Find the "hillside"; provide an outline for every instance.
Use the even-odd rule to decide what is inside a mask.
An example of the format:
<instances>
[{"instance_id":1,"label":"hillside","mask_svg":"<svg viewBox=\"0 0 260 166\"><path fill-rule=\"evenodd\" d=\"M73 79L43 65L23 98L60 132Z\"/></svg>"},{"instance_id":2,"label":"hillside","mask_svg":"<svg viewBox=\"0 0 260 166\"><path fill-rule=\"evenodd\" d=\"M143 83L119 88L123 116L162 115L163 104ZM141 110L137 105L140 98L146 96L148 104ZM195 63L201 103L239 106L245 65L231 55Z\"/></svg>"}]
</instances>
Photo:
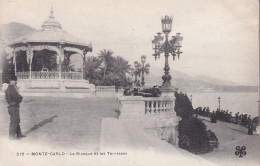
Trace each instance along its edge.
<instances>
[{"instance_id":1,"label":"hillside","mask_svg":"<svg viewBox=\"0 0 260 166\"><path fill-rule=\"evenodd\" d=\"M25 34L35 31L35 29L25 24L14 22L10 22L12 23L0 25L0 34L4 35L3 36L4 41L7 42L8 42Z\"/></svg>"},{"instance_id":2,"label":"hillside","mask_svg":"<svg viewBox=\"0 0 260 166\"><path fill-rule=\"evenodd\" d=\"M196 77L188 75L179 71L175 71L171 70L170 73L172 77L173 77L171 81L173 86L177 87L180 91L189 92L257 92L259 87L255 86L244 86L238 85L232 82L218 79L204 76L200 76ZM164 72L163 69L156 69L152 67L151 66L151 71L149 75L145 76L145 79L146 85L151 85L149 86L156 85L161 85L163 81L162 78L161 78Z\"/></svg>"}]
</instances>

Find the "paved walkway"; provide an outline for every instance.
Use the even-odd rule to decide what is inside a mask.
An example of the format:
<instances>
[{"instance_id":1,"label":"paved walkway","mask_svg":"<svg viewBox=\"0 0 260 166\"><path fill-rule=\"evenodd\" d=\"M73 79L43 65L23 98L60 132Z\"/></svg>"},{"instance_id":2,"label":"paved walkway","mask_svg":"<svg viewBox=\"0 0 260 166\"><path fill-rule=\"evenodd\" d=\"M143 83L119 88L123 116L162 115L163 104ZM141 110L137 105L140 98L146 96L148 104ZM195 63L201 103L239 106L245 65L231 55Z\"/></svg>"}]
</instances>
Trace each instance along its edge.
<instances>
[{"instance_id":1,"label":"paved walkway","mask_svg":"<svg viewBox=\"0 0 260 166\"><path fill-rule=\"evenodd\" d=\"M185 150L178 148L177 146L171 145L167 142L158 138L145 133L135 121L124 120L113 118L104 118L102 122L102 128L100 146L100 151L112 151L123 152L125 151L131 154L132 160L137 165L173 165L180 166L184 165L203 166L217 166L217 165L196 155L192 154ZM131 163L126 163L126 165L131 165Z\"/></svg>"},{"instance_id":2,"label":"paved walkway","mask_svg":"<svg viewBox=\"0 0 260 166\"><path fill-rule=\"evenodd\" d=\"M25 142L38 144L55 147L82 149L94 150L98 150L102 118L107 117L115 117L116 115L115 110L119 108L119 104L115 97L107 97L103 98L101 97L85 98L39 97L29 97L25 96L20 108L21 124L22 131L28 136L20 141ZM8 137L9 117L6 106L7 106L3 99L5 97L1 94L0 99L0 136L4 138Z\"/></svg>"},{"instance_id":3,"label":"paved walkway","mask_svg":"<svg viewBox=\"0 0 260 166\"><path fill-rule=\"evenodd\" d=\"M246 129L241 130L237 130L237 125L220 121L217 121L217 123L210 123L210 122L209 118L201 117L200 115L200 118L206 119L202 121L207 125L207 129L209 129L213 131L217 135L220 145L219 143L219 147L220 148L214 149L214 151L207 154L201 155L201 157L224 166L228 165L245 166L243 165L251 166L260 165L259 160L260 152L259 135L248 135ZM240 158L234 154L236 150L235 151L236 146L246 146L246 152L247 152L246 156Z\"/></svg>"}]
</instances>

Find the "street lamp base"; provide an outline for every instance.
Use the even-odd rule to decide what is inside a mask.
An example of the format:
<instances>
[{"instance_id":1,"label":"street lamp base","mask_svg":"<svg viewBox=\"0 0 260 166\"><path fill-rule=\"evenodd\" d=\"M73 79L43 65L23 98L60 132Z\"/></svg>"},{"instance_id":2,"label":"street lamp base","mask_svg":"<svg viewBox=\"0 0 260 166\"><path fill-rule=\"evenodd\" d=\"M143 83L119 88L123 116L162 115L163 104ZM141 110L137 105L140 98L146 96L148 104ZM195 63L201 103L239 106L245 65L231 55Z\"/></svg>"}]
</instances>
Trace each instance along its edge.
<instances>
[{"instance_id":1,"label":"street lamp base","mask_svg":"<svg viewBox=\"0 0 260 166\"><path fill-rule=\"evenodd\" d=\"M162 86L160 90L161 90L161 92L166 93L169 92L167 93L177 92L178 90L178 89L172 86Z\"/></svg>"}]
</instances>

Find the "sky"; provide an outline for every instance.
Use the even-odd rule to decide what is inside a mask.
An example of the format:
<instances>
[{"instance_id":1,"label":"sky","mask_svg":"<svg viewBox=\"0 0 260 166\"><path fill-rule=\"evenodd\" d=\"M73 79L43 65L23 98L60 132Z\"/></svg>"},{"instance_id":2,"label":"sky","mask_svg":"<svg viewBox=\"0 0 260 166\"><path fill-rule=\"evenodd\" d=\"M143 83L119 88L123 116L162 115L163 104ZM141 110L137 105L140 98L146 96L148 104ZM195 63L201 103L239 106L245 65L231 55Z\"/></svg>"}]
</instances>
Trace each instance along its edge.
<instances>
[{"instance_id":1,"label":"sky","mask_svg":"<svg viewBox=\"0 0 260 166\"><path fill-rule=\"evenodd\" d=\"M156 0L82 0L1 0L0 11L0 23L5 24L12 22L18 22L26 24L36 29L40 29L43 22L48 18L52 3L55 18L61 23L63 29L72 35L81 39L87 43L91 42L93 46L93 52L88 54L88 56L97 56L101 49L109 49L113 51L115 55L121 56L128 60L133 65L134 60L140 61L142 55L146 55L147 61L151 65L151 69L163 68L164 64L164 57L162 53L160 60L154 61L153 52L151 41L156 33L162 31L161 26L161 17L165 15L169 15L173 17L173 27L170 36L174 35L178 32L182 33L183 39L182 55L174 62L170 56L170 66L172 70L179 71L192 76L206 76L229 81L243 85L258 85L259 79L259 46L258 27L259 21L258 14L259 0Z\"/></svg>"}]
</instances>

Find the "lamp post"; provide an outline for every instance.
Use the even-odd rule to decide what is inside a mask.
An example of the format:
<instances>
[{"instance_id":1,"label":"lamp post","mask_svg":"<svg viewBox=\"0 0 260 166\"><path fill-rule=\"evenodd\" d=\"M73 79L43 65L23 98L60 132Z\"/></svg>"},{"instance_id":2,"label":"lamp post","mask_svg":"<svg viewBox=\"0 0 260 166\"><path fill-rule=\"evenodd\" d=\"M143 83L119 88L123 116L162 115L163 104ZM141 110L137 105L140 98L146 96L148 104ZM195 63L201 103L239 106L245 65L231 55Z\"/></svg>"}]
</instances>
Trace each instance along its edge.
<instances>
[{"instance_id":1,"label":"lamp post","mask_svg":"<svg viewBox=\"0 0 260 166\"><path fill-rule=\"evenodd\" d=\"M165 59L164 76L162 76L163 82L162 89L160 90L165 91L171 91L173 90L170 81L172 77L170 76L169 71L170 69L168 60L169 54L172 54L174 61L176 55L179 57L182 52L180 50L181 46L182 48L181 42L183 38L183 37L180 36L180 33L178 33L169 40L168 38L172 28L172 21L173 21L172 17L170 17L166 15L166 16L161 19L162 25L162 30L165 35L165 40L163 43L164 38L159 31L157 34L157 36L154 36L154 39L152 41L153 48L155 52L153 55L157 61L157 58L160 58L160 54L164 52L165 56Z\"/></svg>"},{"instance_id":2,"label":"lamp post","mask_svg":"<svg viewBox=\"0 0 260 166\"><path fill-rule=\"evenodd\" d=\"M220 109L220 105L221 99L222 98L218 97L219 107L219 111Z\"/></svg>"},{"instance_id":3,"label":"lamp post","mask_svg":"<svg viewBox=\"0 0 260 166\"><path fill-rule=\"evenodd\" d=\"M85 69L86 71L86 65L85 67L86 63L85 65L86 61L86 55L88 52L92 52L92 47L84 50L83 51L83 58L82 56L83 60L83 68L82 66L83 70L83 74L82 72L83 76L82 79L85 80L86 79L86 75L85 77L86 73Z\"/></svg>"},{"instance_id":4,"label":"lamp post","mask_svg":"<svg viewBox=\"0 0 260 166\"><path fill-rule=\"evenodd\" d=\"M144 55L142 56L141 56L142 70L142 78L141 85L144 86L145 85L144 78L144 73L145 69L144 64L146 60L146 56Z\"/></svg>"},{"instance_id":5,"label":"lamp post","mask_svg":"<svg viewBox=\"0 0 260 166\"><path fill-rule=\"evenodd\" d=\"M137 75L141 76L140 75L140 62L139 64L136 60L134 63L135 70L134 73L135 77L134 84L135 86L137 82Z\"/></svg>"}]
</instances>

